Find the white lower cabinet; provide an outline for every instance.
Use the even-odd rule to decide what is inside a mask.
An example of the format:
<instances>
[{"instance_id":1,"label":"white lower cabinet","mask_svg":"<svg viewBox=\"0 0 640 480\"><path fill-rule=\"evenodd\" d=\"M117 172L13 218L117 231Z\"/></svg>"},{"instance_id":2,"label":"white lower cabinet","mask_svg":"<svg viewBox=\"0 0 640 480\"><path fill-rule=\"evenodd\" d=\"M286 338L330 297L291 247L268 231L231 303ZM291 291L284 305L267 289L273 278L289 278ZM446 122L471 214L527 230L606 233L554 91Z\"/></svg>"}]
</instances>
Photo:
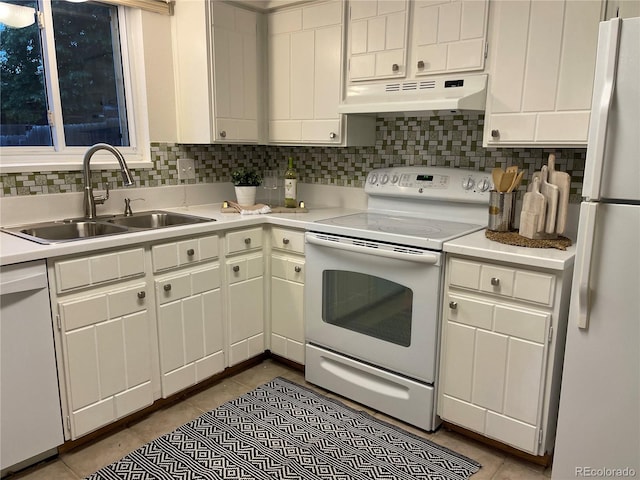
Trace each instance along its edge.
<instances>
[{"instance_id":1,"label":"white lower cabinet","mask_svg":"<svg viewBox=\"0 0 640 480\"><path fill-rule=\"evenodd\" d=\"M304 365L304 325L303 321L304 281L305 262L304 257L304 232L293 230L273 227L271 231L271 244L272 248L271 265L271 349L273 353Z\"/></svg>"},{"instance_id":2,"label":"white lower cabinet","mask_svg":"<svg viewBox=\"0 0 640 480\"><path fill-rule=\"evenodd\" d=\"M514 265L493 264L461 258L449 257L446 277L447 281L444 303L438 413L442 419L479 433L534 455L543 455L551 451L559 391L559 385L566 320L566 291L563 299L562 289L567 288L566 275L550 271L535 271Z\"/></svg>"},{"instance_id":3,"label":"white lower cabinet","mask_svg":"<svg viewBox=\"0 0 640 480\"><path fill-rule=\"evenodd\" d=\"M165 398L176 392L193 385L225 369L223 322L221 295L220 267L218 262L200 267L194 267L172 274L164 275L155 279L162 394Z\"/></svg>"},{"instance_id":4,"label":"white lower cabinet","mask_svg":"<svg viewBox=\"0 0 640 480\"><path fill-rule=\"evenodd\" d=\"M152 345L154 333L151 324L146 283L142 280L72 296L59 300L57 306L62 347L62 359L66 397L67 417L66 434L75 439L153 403L152 372Z\"/></svg>"},{"instance_id":5,"label":"white lower cabinet","mask_svg":"<svg viewBox=\"0 0 640 480\"><path fill-rule=\"evenodd\" d=\"M229 351L229 366L235 365L263 353L265 349L264 324L264 264L262 248L262 227L229 232L225 235L226 251L227 306Z\"/></svg>"}]
</instances>

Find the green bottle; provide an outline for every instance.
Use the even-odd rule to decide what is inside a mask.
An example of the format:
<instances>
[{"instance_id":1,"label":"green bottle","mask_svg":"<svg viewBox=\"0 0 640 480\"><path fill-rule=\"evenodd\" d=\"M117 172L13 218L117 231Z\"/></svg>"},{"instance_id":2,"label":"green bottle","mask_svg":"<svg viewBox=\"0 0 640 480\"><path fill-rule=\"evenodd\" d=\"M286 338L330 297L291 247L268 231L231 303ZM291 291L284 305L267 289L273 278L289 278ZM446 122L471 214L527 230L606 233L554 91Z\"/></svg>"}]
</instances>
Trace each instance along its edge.
<instances>
[{"instance_id":1,"label":"green bottle","mask_svg":"<svg viewBox=\"0 0 640 480\"><path fill-rule=\"evenodd\" d=\"M297 173L293 166L293 158L289 156L288 163L288 167L285 173L284 191L285 201L284 200L285 207L293 208L297 207Z\"/></svg>"}]
</instances>

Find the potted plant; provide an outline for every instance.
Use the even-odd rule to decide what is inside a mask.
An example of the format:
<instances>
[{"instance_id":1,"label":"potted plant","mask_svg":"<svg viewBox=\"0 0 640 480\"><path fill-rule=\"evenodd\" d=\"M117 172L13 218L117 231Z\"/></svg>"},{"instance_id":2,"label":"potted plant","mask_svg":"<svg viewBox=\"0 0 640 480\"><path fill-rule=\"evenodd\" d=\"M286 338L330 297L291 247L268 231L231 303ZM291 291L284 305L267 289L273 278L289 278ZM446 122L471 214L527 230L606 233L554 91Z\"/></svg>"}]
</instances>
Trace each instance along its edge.
<instances>
[{"instance_id":1,"label":"potted plant","mask_svg":"<svg viewBox=\"0 0 640 480\"><path fill-rule=\"evenodd\" d=\"M231 172L231 180L234 185L238 204L245 206L250 206L255 204L257 188L262 183L262 176L255 170L241 167Z\"/></svg>"}]
</instances>

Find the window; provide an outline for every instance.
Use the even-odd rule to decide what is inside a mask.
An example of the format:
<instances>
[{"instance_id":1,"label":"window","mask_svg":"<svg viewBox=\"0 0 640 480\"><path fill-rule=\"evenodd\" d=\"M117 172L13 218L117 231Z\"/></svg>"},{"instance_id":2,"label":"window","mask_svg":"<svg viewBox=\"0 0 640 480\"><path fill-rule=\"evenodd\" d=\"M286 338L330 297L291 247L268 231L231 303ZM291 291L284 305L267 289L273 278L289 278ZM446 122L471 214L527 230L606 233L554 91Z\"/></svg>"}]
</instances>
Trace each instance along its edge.
<instances>
[{"instance_id":1,"label":"window","mask_svg":"<svg viewBox=\"0 0 640 480\"><path fill-rule=\"evenodd\" d=\"M133 64L141 59L129 58L128 53L143 50L134 46L136 34L130 24L135 11L116 6L89 2L84 3L44 0L2 0L6 3L37 9L38 22L23 28L12 28L0 23L0 165L4 171L13 166L13 171L75 169L80 167L82 157L88 146L101 142L117 146L129 161L136 163L149 161L142 127L146 108L136 97L136 81Z\"/></svg>"}]
</instances>

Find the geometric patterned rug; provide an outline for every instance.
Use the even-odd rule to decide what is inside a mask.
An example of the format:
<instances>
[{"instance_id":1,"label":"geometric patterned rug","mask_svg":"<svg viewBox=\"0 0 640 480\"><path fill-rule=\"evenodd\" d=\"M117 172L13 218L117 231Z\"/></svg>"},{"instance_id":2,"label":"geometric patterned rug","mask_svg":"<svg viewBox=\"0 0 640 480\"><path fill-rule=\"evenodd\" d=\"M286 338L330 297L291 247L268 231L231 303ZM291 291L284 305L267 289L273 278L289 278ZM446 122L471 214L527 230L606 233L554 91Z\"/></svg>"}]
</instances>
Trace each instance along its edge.
<instances>
[{"instance_id":1,"label":"geometric patterned rug","mask_svg":"<svg viewBox=\"0 0 640 480\"><path fill-rule=\"evenodd\" d=\"M403 430L283 378L279 377L248 393L215 409L137 449L120 460L87 477L91 480L128 480L257 479L318 479L362 480L467 479L481 467L479 463Z\"/></svg>"}]
</instances>

